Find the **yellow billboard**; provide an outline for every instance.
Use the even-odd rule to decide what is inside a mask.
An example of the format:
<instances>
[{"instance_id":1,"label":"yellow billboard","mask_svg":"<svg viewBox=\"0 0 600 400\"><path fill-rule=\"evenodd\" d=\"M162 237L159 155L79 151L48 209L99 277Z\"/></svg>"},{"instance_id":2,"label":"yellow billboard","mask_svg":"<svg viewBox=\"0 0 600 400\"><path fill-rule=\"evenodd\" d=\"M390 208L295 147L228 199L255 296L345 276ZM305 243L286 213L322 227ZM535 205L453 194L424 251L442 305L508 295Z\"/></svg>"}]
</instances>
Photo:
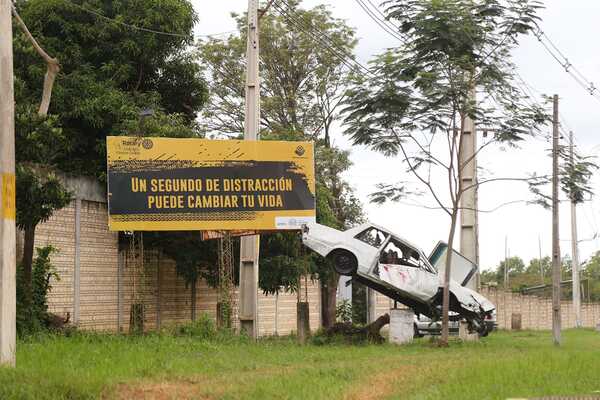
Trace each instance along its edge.
<instances>
[{"instance_id":1,"label":"yellow billboard","mask_svg":"<svg viewBox=\"0 0 600 400\"><path fill-rule=\"evenodd\" d=\"M304 224L315 221L315 185L313 144L309 142L220 140L109 136L107 140L107 161L109 230L120 231L203 230L298 230Z\"/></svg>"}]
</instances>

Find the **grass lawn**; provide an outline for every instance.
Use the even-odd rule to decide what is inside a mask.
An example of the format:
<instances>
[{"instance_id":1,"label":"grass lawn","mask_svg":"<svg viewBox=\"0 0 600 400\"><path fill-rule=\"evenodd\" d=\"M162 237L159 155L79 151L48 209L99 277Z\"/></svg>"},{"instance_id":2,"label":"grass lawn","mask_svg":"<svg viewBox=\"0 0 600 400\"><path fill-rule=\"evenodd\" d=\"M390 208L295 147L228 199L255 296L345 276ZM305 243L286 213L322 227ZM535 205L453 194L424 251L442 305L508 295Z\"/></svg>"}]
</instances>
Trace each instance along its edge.
<instances>
[{"instance_id":1,"label":"grass lawn","mask_svg":"<svg viewBox=\"0 0 600 400\"><path fill-rule=\"evenodd\" d=\"M255 343L236 338L209 340L161 335L138 337L80 334L70 337L42 337L18 342L17 369L0 368L0 399L228 399L500 399L549 395L600 395L600 334L591 330L569 331L563 333L564 346L554 349L549 332L494 333L477 343L454 342L446 349L434 348L427 339L421 339L410 345L401 347L386 345L315 345L299 346L289 339L269 339Z\"/></svg>"}]
</instances>

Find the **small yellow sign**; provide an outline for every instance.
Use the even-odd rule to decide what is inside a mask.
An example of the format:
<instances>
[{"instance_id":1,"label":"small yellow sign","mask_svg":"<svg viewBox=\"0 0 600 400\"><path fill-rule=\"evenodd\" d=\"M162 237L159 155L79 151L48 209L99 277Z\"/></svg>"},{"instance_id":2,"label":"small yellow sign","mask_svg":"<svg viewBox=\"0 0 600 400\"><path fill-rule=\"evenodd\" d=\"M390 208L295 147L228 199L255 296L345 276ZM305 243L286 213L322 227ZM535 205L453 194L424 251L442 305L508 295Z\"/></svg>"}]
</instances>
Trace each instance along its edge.
<instances>
[{"instance_id":1,"label":"small yellow sign","mask_svg":"<svg viewBox=\"0 0 600 400\"><path fill-rule=\"evenodd\" d=\"M16 217L16 202L15 198L16 194L15 187L15 175L10 173L3 173L0 175L1 181L1 192L0 217L4 219L9 219L14 220Z\"/></svg>"}]
</instances>

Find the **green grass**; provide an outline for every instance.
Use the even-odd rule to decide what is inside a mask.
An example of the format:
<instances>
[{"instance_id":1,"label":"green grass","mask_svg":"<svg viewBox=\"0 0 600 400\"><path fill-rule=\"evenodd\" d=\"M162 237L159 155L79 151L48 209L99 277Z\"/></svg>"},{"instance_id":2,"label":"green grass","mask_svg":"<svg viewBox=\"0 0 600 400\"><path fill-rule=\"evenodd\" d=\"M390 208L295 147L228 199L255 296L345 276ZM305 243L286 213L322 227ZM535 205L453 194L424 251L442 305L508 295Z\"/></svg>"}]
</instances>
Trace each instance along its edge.
<instances>
[{"instance_id":1,"label":"green grass","mask_svg":"<svg viewBox=\"0 0 600 400\"><path fill-rule=\"evenodd\" d=\"M495 333L477 343L452 342L449 348L442 349L432 346L426 338L407 346L375 345L351 346L342 345L298 346L290 339L271 339L253 343L243 338L197 339L187 336L153 335L138 337L87 334L78 334L71 337L45 336L18 342L17 369L0 368L0 399L76 399L155 398L276 399L339 399L343 398L436 399L499 399L553 395L585 395L600 391L600 334L591 330L563 332L563 347L553 348L549 332ZM157 395L162 388L164 397Z\"/></svg>"}]
</instances>

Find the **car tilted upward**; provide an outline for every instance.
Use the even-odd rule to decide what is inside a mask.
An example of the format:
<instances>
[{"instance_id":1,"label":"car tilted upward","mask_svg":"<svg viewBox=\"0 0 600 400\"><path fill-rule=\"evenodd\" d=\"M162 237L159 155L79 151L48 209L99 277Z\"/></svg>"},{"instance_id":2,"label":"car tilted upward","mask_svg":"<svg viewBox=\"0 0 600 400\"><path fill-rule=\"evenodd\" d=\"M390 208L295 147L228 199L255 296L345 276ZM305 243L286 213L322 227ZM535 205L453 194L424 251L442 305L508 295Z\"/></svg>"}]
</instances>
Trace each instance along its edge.
<instances>
[{"instance_id":1,"label":"car tilted upward","mask_svg":"<svg viewBox=\"0 0 600 400\"><path fill-rule=\"evenodd\" d=\"M305 245L319 254L330 259L339 274L350 276L355 280L413 309L417 314L421 314L435 320L440 318L441 313L443 277L419 248L382 227L368 223L342 232L319 224L304 225L302 240ZM485 320L493 313L495 306L483 296L451 279L449 288L450 292L450 310L467 320L471 331L476 331L481 335L487 335L488 329Z\"/></svg>"}]
</instances>

